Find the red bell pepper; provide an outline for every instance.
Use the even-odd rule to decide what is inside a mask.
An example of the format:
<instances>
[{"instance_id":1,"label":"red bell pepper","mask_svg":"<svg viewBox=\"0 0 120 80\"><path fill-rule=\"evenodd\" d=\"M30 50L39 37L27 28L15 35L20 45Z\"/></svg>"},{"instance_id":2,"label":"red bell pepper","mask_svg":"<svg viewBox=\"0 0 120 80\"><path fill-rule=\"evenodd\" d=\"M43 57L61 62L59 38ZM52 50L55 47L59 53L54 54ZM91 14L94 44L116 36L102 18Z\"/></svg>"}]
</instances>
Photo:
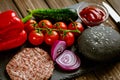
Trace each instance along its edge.
<instances>
[{"instance_id":1,"label":"red bell pepper","mask_svg":"<svg viewBox=\"0 0 120 80\"><path fill-rule=\"evenodd\" d=\"M25 31L24 30L24 24L21 19L19 19L14 11L10 10L9 10L7 11L6 11L2 13L0 13L0 51L8 50L14 48L15 48L21 45L26 41L27 37L27 35Z\"/></svg>"}]
</instances>

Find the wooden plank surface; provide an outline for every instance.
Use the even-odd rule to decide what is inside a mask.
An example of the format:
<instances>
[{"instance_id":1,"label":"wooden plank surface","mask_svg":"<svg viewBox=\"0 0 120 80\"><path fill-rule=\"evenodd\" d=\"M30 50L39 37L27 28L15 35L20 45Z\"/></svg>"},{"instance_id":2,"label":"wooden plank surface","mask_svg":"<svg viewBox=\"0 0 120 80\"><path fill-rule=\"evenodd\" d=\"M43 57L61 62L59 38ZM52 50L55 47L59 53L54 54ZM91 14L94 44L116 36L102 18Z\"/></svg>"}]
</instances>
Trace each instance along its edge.
<instances>
[{"instance_id":1,"label":"wooden plank surface","mask_svg":"<svg viewBox=\"0 0 120 80\"><path fill-rule=\"evenodd\" d=\"M79 76L81 77L79 77L74 80L98 80L98 79L94 73L95 72L91 72L86 74Z\"/></svg>"},{"instance_id":2,"label":"wooden plank surface","mask_svg":"<svg viewBox=\"0 0 120 80\"><path fill-rule=\"evenodd\" d=\"M16 11L16 12L20 18L22 17L18 9L19 8L15 8L17 7L15 6L13 1L11 0L0 0L0 10L1 12L4 11L11 9L15 11Z\"/></svg>"},{"instance_id":3,"label":"wooden plank surface","mask_svg":"<svg viewBox=\"0 0 120 80\"><path fill-rule=\"evenodd\" d=\"M118 13L120 16L120 0L107 0L111 5Z\"/></svg>"},{"instance_id":4,"label":"wooden plank surface","mask_svg":"<svg viewBox=\"0 0 120 80\"><path fill-rule=\"evenodd\" d=\"M27 9L31 9L42 8L49 8L49 7L44 0L35 0L37 1L33 0L14 0L15 3L18 8L23 16L24 17L28 14L27 11Z\"/></svg>"},{"instance_id":5,"label":"wooden plank surface","mask_svg":"<svg viewBox=\"0 0 120 80\"><path fill-rule=\"evenodd\" d=\"M91 4L91 2L94 3L101 3L103 1L107 1L105 0L85 0L83 1L90 2ZM76 0L78 3L84 0Z\"/></svg>"},{"instance_id":6,"label":"wooden plank surface","mask_svg":"<svg viewBox=\"0 0 120 80\"><path fill-rule=\"evenodd\" d=\"M96 72L95 72L98 79L101 80L120 80L120 63L116 63L116 64L109 66L103 68L105 69L100 70Z\"/></svg>"},{"instance_id":7,"label":"wooden plank surface","mask_svg":"<svg viewBox=\"0 0 120 80\"><path fill-rule=\"evenodd\" d=\"M77 3L75 0L46 0L46 1L50 7L51 8L63 8L74 4Z\"/></svg>"},{"instance_id":8,"label":"wooden plank surface","mask_svg":"<svg viewBox=\"0 0 120 80\"><path fill-rule=\"evenodd\" d=\"M27 15L27 11L25 10L29 9L44 8L61 8L75 4L75 3L83 1L84 0L0 0L0 11L4 11L10 9L15 10L20 18L21 18ZM115 64L110 65L112 66L107 66L102 70L97 71L88 73L89 74L82 75L74 80L120 80L120 64L119 62ZM114 8L118 7L118 9L116 9L120 14L120 7L118 1L120 1L120 0L108 0L114 7ZM112 26L113 28L116 27L116 26L112 20L110 18L108 24ZM102 0L88 0L90 1L95 2L99 2ZM114 5L115 4L117 5Z\"/></svg>"}]
</instances>

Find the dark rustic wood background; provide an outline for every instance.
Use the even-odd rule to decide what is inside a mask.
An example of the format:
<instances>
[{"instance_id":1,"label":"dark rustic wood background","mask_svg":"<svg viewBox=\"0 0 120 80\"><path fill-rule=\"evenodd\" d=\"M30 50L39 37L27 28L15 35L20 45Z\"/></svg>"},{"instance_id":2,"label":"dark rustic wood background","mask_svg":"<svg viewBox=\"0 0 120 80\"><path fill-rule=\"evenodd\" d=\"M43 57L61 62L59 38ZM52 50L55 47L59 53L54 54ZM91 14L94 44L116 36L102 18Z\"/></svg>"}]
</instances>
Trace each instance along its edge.
<instances>
[{"instance_id":1,"label":"dark rustic wood background","mask_svg":"<svg viewBox=\"0 0 120 80\"><path fill-rule=\"evenodd\" d=\"M30 9L43 8L62 8L73 5L82 1L84 0L0 0L0 12L10 9L15 10L20 18L24 17L28 14L27 13L26 9ZM103 67L105 68L97 71L95 71L91 72L87 74L82 75L76 78L75 80L120 80L120 62L116 62L118 63L111 64L110 66ZM100 3L98 2L104 1L108 2L111 6L113 6L116 11L120 14L120 0L85 0L91 2L95 2ZM108 22L112 27L116 27L116 26L112 20L113 19L109 18Z\"/></svg>"}]
</instances>

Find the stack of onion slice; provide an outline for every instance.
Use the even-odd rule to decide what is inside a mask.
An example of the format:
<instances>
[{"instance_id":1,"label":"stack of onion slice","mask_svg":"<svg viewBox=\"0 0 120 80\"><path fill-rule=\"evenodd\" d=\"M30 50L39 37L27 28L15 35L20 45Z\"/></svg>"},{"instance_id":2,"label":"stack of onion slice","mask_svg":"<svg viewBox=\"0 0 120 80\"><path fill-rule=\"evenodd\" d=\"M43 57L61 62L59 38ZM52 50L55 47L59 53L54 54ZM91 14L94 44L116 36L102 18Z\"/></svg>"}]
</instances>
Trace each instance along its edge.
<instances>
[{"instance_id":1,"label":"stack of onion slice","mask_svg":"<svg viewBox=\"0 0 120 80\"><path fill-rule=\"evenodd\" d=\"M75 53L69 50L64 50L66 49L66 45L65 41L61 41L59 40L55 42L52 47L51 52L52 59L58 64L60 68L67 71L71 71L75 70L79 68L81 62L79 57L76 55L75 54Z\"/></svg>"}]
</instances>

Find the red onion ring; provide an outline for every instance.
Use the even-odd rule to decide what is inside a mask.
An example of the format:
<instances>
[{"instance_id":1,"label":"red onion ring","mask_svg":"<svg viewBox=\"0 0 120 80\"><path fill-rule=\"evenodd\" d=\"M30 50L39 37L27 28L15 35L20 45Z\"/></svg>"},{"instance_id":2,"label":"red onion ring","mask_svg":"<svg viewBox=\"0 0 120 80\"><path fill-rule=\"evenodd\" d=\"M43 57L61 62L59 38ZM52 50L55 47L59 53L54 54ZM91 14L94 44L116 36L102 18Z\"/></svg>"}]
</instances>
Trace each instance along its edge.
<instances>
[{"instance_id":1,"label":"red onion ring","mask_svg":"<svg viewBox=\"0 0 120 80\"><path fill-rule=\"evenodd\" d=\"M53 60L55 61L56 58L65 50L66 46L66 42L64 41L57 40L57 42L56 40L51 49L51 55Z\"/></svg>"},{"instance_id":2,"label":"red onion ring","mask_svg":"<svg viewBox=\"0 0 120 80\"><path fill-rule=\"evenodd\" d=\"M81 63L80 58L71 51L69 50L65 50L63 53L56 58L56 62L61 68L65 70L70 71L78 69Z\"/></svg>"}]
</instances>

